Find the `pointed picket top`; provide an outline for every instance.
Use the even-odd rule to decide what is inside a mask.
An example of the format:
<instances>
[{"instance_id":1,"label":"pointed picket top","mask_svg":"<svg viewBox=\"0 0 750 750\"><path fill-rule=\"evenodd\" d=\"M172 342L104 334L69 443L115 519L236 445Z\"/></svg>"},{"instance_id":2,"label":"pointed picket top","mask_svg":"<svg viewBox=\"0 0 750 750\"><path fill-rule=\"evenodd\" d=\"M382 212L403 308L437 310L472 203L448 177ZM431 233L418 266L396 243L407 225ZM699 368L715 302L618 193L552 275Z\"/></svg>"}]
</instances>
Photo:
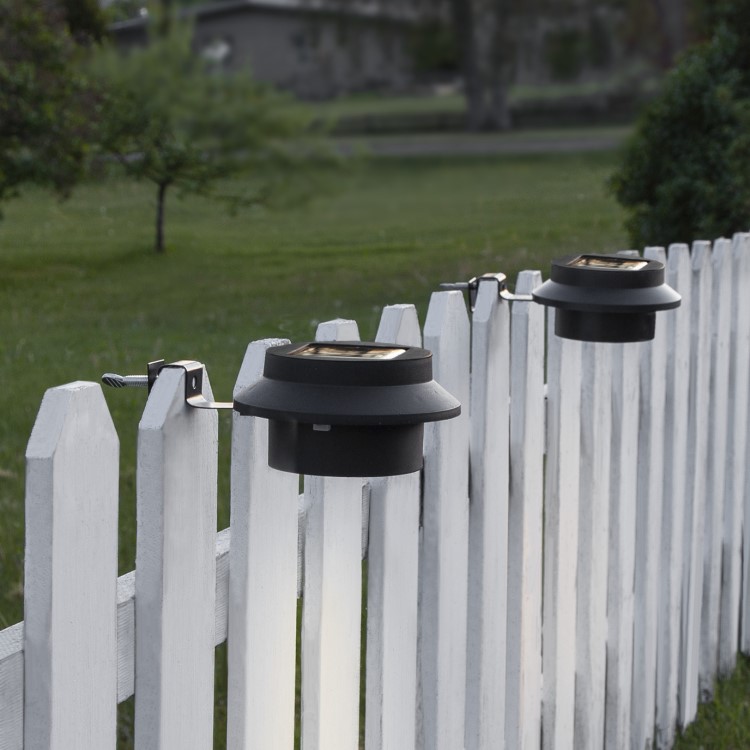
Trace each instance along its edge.
<instances>
[{"instance_id":1,"label":"pointed picket top","mask_svg":"<svg viewBox=\"0 0 750 750\"><path fill-rule=\"evenodd\" d=\"M669 247L666 271L666 282L682 295L681 307L660 314L666 327L667 356L664 439L664 497L662 531L662 549L659 598L660 602L656 691L656 747L660 750L668 750L674 743L678 713L680 660L680 622L682 602L683 554L685 527L685 500L687 489L687 444L691 333L690 329L691 271L690 251L686 244L674 244Z\"/></svg>"},{"instance_id":2,"label":"pointed picket top","mask_svg":"<svg viewBox=\"0 0 750 750\"><path fill-rule=\"evenodd\" d=\"M239 392L252 385L260 379L262 375L265 362L265 354L268 349L277 346L285 345L290 343L289 339L277 338L270 338L251 342L248 346L235 382L233 394L236 398Z\"/></svg>"},{"instance_id":3,"label":"pointed picket top","mask_svg":"<svg viewBox=\"0 0 750 750\"><path fill-rule=\"evenodd\" d=\"M336 319L329 321L321 322L317 327L315 340L321 342L344 341L356 341L360 339L358 325L356 321L347 319Z\"/></svg>"},{"instance_id":4,"label":"pointed picket top","mask_svg":"<svg viewBox=\"0 0 750 750\"><path fill-rule=\"evenodd\" d=\"M505 694L508 532L510 353L510 304L499 296L497 283L480 281L473 317L471 348L470 459L469 575L468 582L466 723L466 750L477 750L488 747L503 747L505 727Z\"/></svg>"},{"instance_id":5,"label":"pointed picket top","mask_svg":"<svg viewBox=\"0 0 750 750\"><path fill-rule=\"evenodd\" d=\"M145 750L166 750L177 747L193 750L211 745L213 734L213 706L216 576L215 546L218 418L215 410L190 408L185 402L185 372L177 368L166 368L160 373L147 402L139 428L137 489L138 525L136 561L136 714L135 725L136 745ZM204 375L203 392L207 399L213 398L208 377Z\"/></svg>"},{"instance_id":6,"label":"pointed picket top","mask_svg":"<svg viewBox=\"0 0 750 750\"><path fill-rule=\"evenodd\" d=\"M99 384L77 382L46 391L27 449L24 663L25 698L24 747L63 750L73 747L83 750L114 750L116 740L117 661L116 614L119 442Z\"/></svg>"},{"instance_id":7,"label":"pointed picket top","mask_svg":"<svg viewBox=\"0 0 750 750\"><path fill-rule=\"evenodd\" d=\"M404 345L422 347L422 334L415 306L411 304L398 304L384 307L375 340L382 343L396 343Z\"/></svg>"},{"instance_id":8,"label":"pointed picket top","mask_svg":"<svg viewBox=\"0 0 750 750\"><path fill-rule=\"evenodd\" d=\"M468 562L468 429L470 328L463 295L457 291L432 293L424 331L424 346L433 352L433 374L435 379L462 403L462 414L455 419L425 425L425 457L422 541L420 555L419 705L417 747L421 750L454 750L463 746L466 684L466 617Z\"/></svg>"},{"instance_id":9,"label":"pointed picket top","mask_svg":"<svg viewBox=\"0 0 750 750\"><path fill-rule=\"evenodd\" d=\"M295 653L289 646L295 639L296 619L298 519L298 475L278 471L268 466L268 420L237 414L233 415L231 485L231 543L228 618L228 725L227 746L229 750L264 750L269 747L290 750L294 745ZM269 348L290 343L285 339L266 339L249 343L234 389L235 395L259 380L263 372L266 352Z\"/></svg>"},{"instance_id":10,"label":"pointed picket top","mask_svg":"<svg viewBox=\"0 0 750 750\"><path fill-rule=\"evenodd\" d=\"M709 448L709 398L710 377L712 273L710 242L698 241L692 245L691 260L692 281L691 288L691 326L692 342L696 356L691 357L688 438L688 492L686 496L686 514L684 555L685 565L683 592L683 623L682 627L680 703L678 720L682 728L694 720L697 711L700 662L701 621L704 563L704 537L707 479L707 468L704 460Z\"/></svg>"},{"instance_id":11,"label":"pointed picket top","mask_svg":"<svg viewBox=\"0 0 750 750\"><path fill-rule=\"evenodd\" d=\"M545 313L543 307L533 302L515 301L511 308L510 495L509 499L506 700L506 747L521 750L539 750L541 739L542 603L542 561L543 467L545 443L544 353L545 349ZM543 282L539 271L522 271L517 279L516 294L528 294Z\"/></svg>"}]
</instances>

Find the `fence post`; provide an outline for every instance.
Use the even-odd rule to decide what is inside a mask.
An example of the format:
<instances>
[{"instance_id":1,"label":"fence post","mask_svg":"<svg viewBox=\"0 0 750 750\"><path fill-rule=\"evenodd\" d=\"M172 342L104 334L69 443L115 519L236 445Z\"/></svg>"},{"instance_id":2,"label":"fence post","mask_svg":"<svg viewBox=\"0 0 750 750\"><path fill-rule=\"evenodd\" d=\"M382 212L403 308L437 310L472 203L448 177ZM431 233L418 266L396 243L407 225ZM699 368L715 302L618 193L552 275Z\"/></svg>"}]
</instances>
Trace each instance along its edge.
<instances>
[{"instance_id":1,"label":"fence post","mask_svg":"<svg viewBox=\"0 0 750 750\"><path fill-rule=\"evenodd\" d=\"M463 295L457 291L432 293L424 331L425 346L434 353L434 378L462 403L462 415L446 422L425 424L425 462L422 535L420 554L419 690L417 747L426 750L455 750L463 747L465 730L467 580L468 566L468 427L470 331Z\"/></svg>"},{"instance_id":2,"label":"fence post","mask_svg":"<svg viewBox=\"0 0 750 750\"><path fill-rule=\"evenodd\" d=\"M662 313L666 330L667 356L664 439L664 499L663 508L659 627L657 654L656 735L656 745L659 750L668 750L674 743L678 706L680 657L680 619L682 602L683 552L685 529L685 501L687 490L687 451L688 409L691 345L690 313L691 305L691 282L690 255L688 245L672 244L669 249L666 272L667 282L682 295L682 303L679 309Z\"/></svg>"},{"instance_id":3,"label":"fence post","mask_svg":"<svg viewBox=\"0 0 750 750\"><path fill-rule=\"evenodd\" d=\"M722 591L719 640L719 671L721 676L727 676L734 670L739 642L740 607L742 579L742 530L746 520L743 497L747 472L748 394L750 387L750 309L747 291L750 287L750 234L736 234L733 239L732 256L732 295L729 397L727 444L726 493L724 521L724 539L722 559Z\"/></svg>"},{"instance_id":4,"label":"fence post","mask_svg":"<svg viewBox=\"0 0 750 750\"><path fill-rule=\"evenodd\" d=\"M377 478L370 481L367 630L366 743L367 750L379 750L383 748L414 747L416 735L418 559L419 542L420 472L401 476ZM384 308L376 338L379 342L421 347L421 333L414 305L393 305Z\"/></svg>"},{"instance_id":5,"label":"fence post","mask_svg":"<svg viewBox=\"0 0 750 750\"><path fill-rule=\"evenodd\" d=\"M604 738L606 679L607 607L607 579L609 544L609 498L612 395L612 345L586 341L583 346L583 375L581 385L581 436L579 533L576 628L575 745L576 750L601 750Z\"/></svg>"},{"instance_id":6,"label":"fence post","mask_svg":"<svg viewBox=\"0 0 750 750\"><path fill-rule=\"evenodd\" d=\"M706 458L708 454L710 362L708 354L711 350L711 304L712 274L710 242L698 241L692 246L691 328L695 353L691 358L688 439L688 492L686 496L686 535L684 548L685 560L683 594L683 612L679 722L683 728L693 721L697 712L704 560L704 531L707 484Z\"/></svg>"},{"instance_id":7,"label":"fence post","mask_svg":"<svg viewBox=\"0 0 750 750\"><path fill-rule=\"evenodd\" d=\"M509 457L510 339L510 305L499 297L497 285L491 282L480 283L473 317L471 362L469 549L466 714L466 750L478 750L491 747L502 747L504 742L507 600Z\"/></svg>"},{"instance_id":8,"label":"fence post","mask_svg":"<svg viewBox=\"0 0 750 750\"><path fill-rule=\"evenodd\" d=\"M150 395L139 426L137 489L138 529L136 563L136 639L135 742L137 750L203 750L212 746L213 732L216 567L215 562L217 471L217 413L212 410L190 408L185 402L185 371L165 368L159 376ZM204 376L204 394L212 399L208 378Z\"/></svg>"},{"instance_id":9,"label":"fence post","mask_svg":"<svg viewBox=\"0 0 750 750\"><path fill-rule=\"evenodd\" d=\"M703 605L701 629L700 699L705 700L712 698L718 671L721 570L724 522L724 511L727 458L727 415L729 392L732 274L732 248L729 240L723 238L715 241L711 255L712 269L712 311L710 371L710 387L704 398L709 401L709 444L706 456L707 474L704 550L705 566L703 584Z\"/></svg>"},{"instance_id":10,"label":"fence post","mask_svg":"<svg viewBox=\"0 0 750 750\"><path fill-rule=\"evenodd\" d=\"M576 592L579 498L581 371L581 342L562 339L554 334L554 308L550 308L548 320L548 350L547 455L545 497L543 635L543 747L547 750L572 750L574 746L576 613Z\"/></svg>"},{"instance_id":11,"label":"fence post","mask_svg":"<svg viewBox=\"0 0 750 750\"><path fill-rule=\"evenodd\" d=\"M630 734L632 697L634 589L639 411L639 359L640 343L619 344L613 351L612 422L610 497L610 548L609 552L608 595L607 683L605 717L605 747L610 750L630 747Z\"/></svg>"},{"instance_id":12,"label":"fence post","mask_svg":"<svg viewBox=\"0 0 750 750\"><path fill-rule=\"evenodd\" d=\"M304 591L303 596L301 729L303 750L357 750L359 741L359 681L360 673L362 486L362 478L305 476L305 490L307 509L304 554ZM319 341L352 340L360 339L355 321L338 320L320 324L315 338Z\"/></svg>"},{"instance_id":13,"label":"fence post","mask_svg":"<svg viewBox=\"0 0 750 750\"><path fill-rule=\"evenodd\" d=\"M228 621L228 726L227 745L230 750L290 750L294 747L295 651L297 580L298 476L268 467L268 420L234 414L233 415L231 481L231 540ZM287 344L288 340L269 339L252 343L248 346L234 389L235 394L257 381L262 376L266 350L273 346Z\"/></svg>"},{"instance_id":14,"label":"fence post","mask_svg":"<svg viewBox=\"0 0 750 750\"><path fill-rule=\"evenodd\" d=\"M25 638L24 750L104 750L116 747L117 670L116 615L118 488L119 442L100 387L93 383L78 382L47 390L28 443L26 487Z\"/></svg>"},{"instance_id":15,"label":"fence post","mask_svg":"<svg viewBox=\"0 0 750 750\"><path fill-rule=\"evenodd\" d=\"M543 484L543 467L545 443L544 356L544 309L534 302L513 302L511 313L510 492L509 500L506 688L506 722L505 747L521 750L539 750L541 736L542 610ZM520 294L527 294L542 283L539 271L524 271L519 275L516 290Z\"/></svg>"}]
</instances>

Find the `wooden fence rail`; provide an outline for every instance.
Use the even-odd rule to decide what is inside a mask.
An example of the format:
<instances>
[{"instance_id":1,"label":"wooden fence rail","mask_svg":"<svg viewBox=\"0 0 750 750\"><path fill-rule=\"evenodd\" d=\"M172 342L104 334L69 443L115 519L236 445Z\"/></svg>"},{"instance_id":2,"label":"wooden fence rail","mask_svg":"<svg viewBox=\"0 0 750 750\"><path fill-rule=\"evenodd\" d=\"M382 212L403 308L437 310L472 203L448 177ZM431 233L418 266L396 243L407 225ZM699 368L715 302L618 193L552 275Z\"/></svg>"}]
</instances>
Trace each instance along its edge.
<instances>
[{"instance_id":1,"label":"wooden fence rail","mask_svg":"<svg viewBox=\"0 0 750 750\"><path fill-rule=\"evenodd\" d=\"M214 646L228 639L229 658L227 747L231 750L293 750L295 741L295 641L301 640L300 736L302 750L359 750L362 727L365 750L641 750L672 747L677 730L693 722L699 701L712 697L716 678L732 672L738 652L750 653L750 409L750 233L731 239L646 249L645 256L666 262L668 282L684 296L681 308L658 316L654 342L620 345L581 343L556 338L539 305L501 300L493 283L481 283L472 313L458 291L433 294L422 335L413 305L385 307L376 340L432 349L435 377L464 404L461 418L425 426L424 472L379 479L305 477L301 496L297 477L267 467L267 422L233 414L230 528L216 533L217 414L184 405L184 372L165 369L150 395L139 428L137 570L117 579L118 440L99 385L81 382L50 389L44 397L27 450L25 621L0 632L0 750L115 750L117 703L135 694L136 750L206 750L214 745ZM236 392L258 379L270 340L250 343L236 383ZM358 339L356 322L339 320L319 325L318 340ZM522 272L516 288L523 293L540 284L539 272ZM367 558L367 608L362 609L363 558ZM302 596L301 632L297 634L297 604ZM364 648L366 678L359 673Z\"/></svg>"}]
</instances>

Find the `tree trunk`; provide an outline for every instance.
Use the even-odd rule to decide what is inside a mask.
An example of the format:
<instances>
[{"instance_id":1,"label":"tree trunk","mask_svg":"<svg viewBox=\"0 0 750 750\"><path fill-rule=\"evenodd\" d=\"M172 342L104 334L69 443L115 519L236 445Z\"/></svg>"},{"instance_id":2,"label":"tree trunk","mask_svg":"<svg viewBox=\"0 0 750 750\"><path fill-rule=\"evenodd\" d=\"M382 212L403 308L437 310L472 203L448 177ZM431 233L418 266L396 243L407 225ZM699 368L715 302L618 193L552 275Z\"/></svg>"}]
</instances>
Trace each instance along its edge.
<instances>
[{"instance_id":1,"label":"tree trunk","mask_svg":"<svg viewBox=\"0 0 750 750\"><path fill-rule=\"evenodd\" d=\"M451 12L461 59L461 66L464 82L467 116L466 124L469 131L493 130L504 130L509 128L511 123L507 95L510 69L507 38L507 0L480 1L476 0L451 0Z\"/></svg>"},{"instance_id":2,"label":"tree trunk","mask_svg":"<svg viewBox=\"0 0 750 750\"><path fill-rule=\"evenodd\" d=\"M164 254L164 220L165 200L168 187L168 183L158 183L157 202L156 225L156 231L155 252L158 254Z\"/></svg>"}]
</instances>

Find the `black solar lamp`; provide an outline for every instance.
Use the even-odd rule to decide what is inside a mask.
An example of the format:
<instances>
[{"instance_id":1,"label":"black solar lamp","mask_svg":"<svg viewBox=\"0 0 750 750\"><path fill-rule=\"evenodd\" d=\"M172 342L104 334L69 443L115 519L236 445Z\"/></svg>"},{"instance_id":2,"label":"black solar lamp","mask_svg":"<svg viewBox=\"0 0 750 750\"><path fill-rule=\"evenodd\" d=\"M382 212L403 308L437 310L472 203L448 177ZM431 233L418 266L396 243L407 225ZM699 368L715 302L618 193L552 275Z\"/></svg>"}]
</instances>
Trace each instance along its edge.
<instances>
[{"instance_id":1,"label":"black solar lamp","mask_svg":"<svg viewBox=\"0 0 750 750\"><path fill-rule=\"evenodd\" d=\"M460 403L432 379L432 354L422 348L363 342L310 342L272 347L267 350L262 378L238 394L234 401L234 409L241 414L269 418L269 466L288 472L332 476L380 476L404 474L422 469L423 423L451 418L460 415Z\"/></svg>"},{"instance_id":2,"label":"black solar lamp","mask_svg":"<svg viewBox=\"0 0 750 750\"><path fill-rule=\"evenodd\" d=\"M518 295L508 292L505 274L487 274L464 283L442 284L443 289L468 289L472 308L476 299L479 283L489 281L497 283L500 297L512 301L535 301L540 304L557 308L555 319L555 333L558 337L583 341L618 343L646 341L654 339L656 312L676 308L681 304L681 296L665 283L665 268L663 263L637 256L586 254L568 256L552 260L551 278L528 295Z\"/></svg>"}]
</instances>

